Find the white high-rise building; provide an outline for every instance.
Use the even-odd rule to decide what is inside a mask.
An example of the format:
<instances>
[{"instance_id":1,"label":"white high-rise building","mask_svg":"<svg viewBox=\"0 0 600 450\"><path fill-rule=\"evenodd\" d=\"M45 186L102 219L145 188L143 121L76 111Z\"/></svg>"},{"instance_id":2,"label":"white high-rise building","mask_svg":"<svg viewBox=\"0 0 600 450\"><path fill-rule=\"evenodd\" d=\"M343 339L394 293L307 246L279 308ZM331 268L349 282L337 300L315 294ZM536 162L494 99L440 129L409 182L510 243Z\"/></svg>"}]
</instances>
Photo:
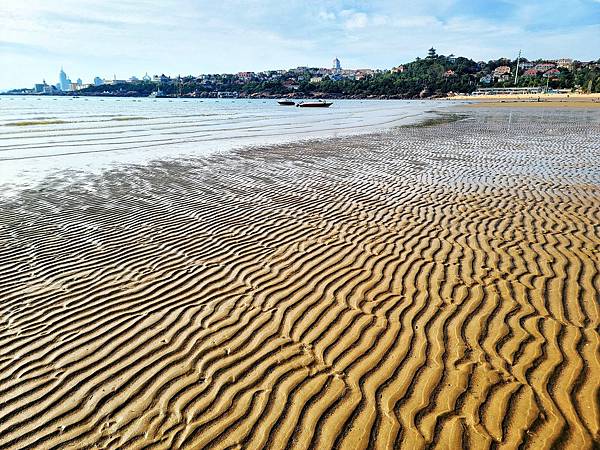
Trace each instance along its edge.
<instances>
[{"instance_id":1,"label":"white high-rise building","mask_svg":"<svg viewBox=\"0 0 600 450\"><path fill-rule=\"evenodd\" d=\"M69 91L71 88L71 80L69 80L62 66L59 75L59 82L60 90L65 91Z\"/></svg>"}]
</instances>

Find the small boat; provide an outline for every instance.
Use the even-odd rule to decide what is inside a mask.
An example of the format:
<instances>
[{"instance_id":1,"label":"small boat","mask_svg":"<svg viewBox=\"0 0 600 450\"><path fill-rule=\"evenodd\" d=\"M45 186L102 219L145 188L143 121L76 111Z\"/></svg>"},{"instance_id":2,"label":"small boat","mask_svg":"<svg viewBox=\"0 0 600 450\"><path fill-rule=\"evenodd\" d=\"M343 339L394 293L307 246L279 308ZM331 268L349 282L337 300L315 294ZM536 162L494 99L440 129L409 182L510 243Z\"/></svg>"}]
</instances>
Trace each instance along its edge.
<instances>
[{"instance_id":1,"label":"small boat","mask_svg":"<svg viewBox=\"0 0 600 450\"><path fill-rule=\"evenodd\" d=\"M328 107L332 105L332 102L322 101L324 100L317 100L319 101L315 101L301 102L299 103L295 106L302 107Z\"/></svg>"},{"instance_id":2,"label":"small boat","mask_svg":"<svg viewBox=\"0 0 600 450\"><path fill-rule=\"evenodd\" d=\"M156 91L155 91L148 95L148 98L166 98L167 96L159 89Z\"/></svg>"},{"instance_id":3,"label":"small boat","mask_svg":"<svg viewBox=\"0 0 600 450\"><path fill-rule=\"evenodd\" d=\"M285 99L280 99L282 100L278 100L277 103L282 106L294 106L295 104L295 102L291 100Z\"/></svg>"}]
</instances>

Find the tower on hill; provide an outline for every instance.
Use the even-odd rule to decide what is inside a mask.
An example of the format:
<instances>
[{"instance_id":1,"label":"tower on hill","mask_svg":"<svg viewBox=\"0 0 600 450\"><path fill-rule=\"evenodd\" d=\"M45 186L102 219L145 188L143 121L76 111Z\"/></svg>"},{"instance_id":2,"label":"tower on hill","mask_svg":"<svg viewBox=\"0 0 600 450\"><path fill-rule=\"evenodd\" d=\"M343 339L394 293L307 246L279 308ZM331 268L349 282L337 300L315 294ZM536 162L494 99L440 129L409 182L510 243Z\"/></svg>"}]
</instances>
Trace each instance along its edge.
<instances>
[{"instance_id":1,"label":"tower on hill","mask_svg":"<svg viewBox=\"0 0 600 450\"><path fill-rule=\"evenodd\" d=\"M333 61L333 70L338 71L342 70L341 69L341 65L340 61L336 56Z\"/></svg>"}]
</instances>

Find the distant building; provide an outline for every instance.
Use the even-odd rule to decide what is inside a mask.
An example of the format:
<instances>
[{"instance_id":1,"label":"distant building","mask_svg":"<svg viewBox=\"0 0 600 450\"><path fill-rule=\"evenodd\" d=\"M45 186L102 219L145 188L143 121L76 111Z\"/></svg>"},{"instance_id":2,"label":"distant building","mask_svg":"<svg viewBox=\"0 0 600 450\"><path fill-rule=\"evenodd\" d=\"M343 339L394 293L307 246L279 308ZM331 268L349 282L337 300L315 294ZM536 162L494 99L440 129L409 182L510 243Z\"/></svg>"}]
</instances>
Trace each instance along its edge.
<instances>
[{"instance_id":1,"label":"distant building","mask_svg":"<svg viewBox=\"0 0 600 450\"><path fill-rule=\"evenodd\" d=\"M511 70L509 66L500 66L495 69L494 70L492 74L493 79L500 81L507 81L510 77Z\"/></svg>"},{"instance_id":2,"label":"distant building","mask_svg":"<svg viewBox=\"0 0 600 450\"><path fill-rule=\"evenodd\" d=\"M100 77L96 76L93 81L93 83L95 86L99 86L104 84L104 82Z\"/></svg>"},{"instance_id":3,"label":"distant building","mask_svg":"<svg viewBox=\"0 0 600 450\"><path fill-rule=\"evenodd\" d=\"M496 68L493 73L495 77L499 77L502 75L506 74L510 74L511 70L509 66L500 66Z\"/></svg>"},{"instance_id":4,"label":"distant building","mask_svg":"<svg viewBox=\"0 0 600 450\"><path fill-rule=\"evenodd\" d=\"M147 72L146 72L142 79L145 82L151 81L152 78L149 76Z\"/></svg>"},{"instance_id":5,"label":"distant building","mask_svg":"<svg viewBox=\"0 0 600 450\"><path fill-rule=\"evenodd\" d=\"M538 72L537 70L533 68L529 68L524 72L522 76L527 77L532 77L537 76Z\"/></svg>"},{"instance_id":6,"label":"distant building","mask_svg":"<svg viewBox=\"0 0 600 450\"><path fill-rule=\"evenodd\" d=\"M244 81L250 81L255 76L254 72L245 71L243 72L238 72L237 77Z\"/></svg>"},{"instance_id":7,"label":"distant building","mask_svg":"<svg viewBox=\"0 0 600 450\"><path fill-rule=\"evenodd\" d=\"M544 73L543 76L545 78L552 78L560 74L560 72L558 69L554 68L552 68Z\"/></svg>"},{"instance_id":8,"label":"distant building","mask_svg":"<svg viewBox=\"0 0 600 450\"><path fill-rule=\"evenodd\" d=\"M592 67L593 67L596 65L594 61L579 61L578 64L581 68Z\"/></svg>"},{"instance_id":9,"label":"distant building","mask_svg":"<svg viewBox=\"0 0 600 450\"><path fill-rule=\"evenodd\" d=\"M447 70L444 74L444 78L449 78L455 76L455 72L451 70Z\"/></svg>"},{"instance_id":10,"label":"distant building","mask_svg":"<svg viewBox=\"0 0 600 450\"><path fill-rule=\"evenodd\" d=\"M283 85L284 87L291 90L295 90L299 89L300 86L299 85L296 81L292 79L289 79L285 81L284 80Z\"/></svg>"},{"instance_id":11,"label":"distant building","mask_svg":"<svg viewBox=\"0 0 600 450\"><path fill-rule=\"evenodd\" d=\"M405 72L406 69L405 68L403 65L399 65L399 66L392 68L391 71L393 73L401 73Z\"/></svg>"},{"instance_id":12,"label":"distant building","mask_svg":"<svg viewBox=\"0 0 600 450\"><path fill-rule=\"evenodd\" d=\"M359 70L354 71L353 78L356 80L362 80L368 78L366 77L372 76L375 72L374 70L370 69L357 69Z\"/></svg>"},{"instance_id":13,"label":"distant building","mask_svg":"<svg viewBox=\"0 0 600 450\"><path fill-rule=\"evenodd\" d=\"M61 67L61 70L59 74L59 89L63 91L69 91L71 87L71 80L69 79L64 71L63 67Z\"/></svg>"},{"instance_id":14,"label":"distant building","mask_svg":"<svg viewBox=\"0 0 600 450\"><path fill-rule=\"evenodd\" d=\"M555 68L556 65L553 63L541 63L534 66L534 68L539 72L545 72L553 68Z\"/></svg>"},{"instance_id":15,"label":"distant building","mask_svg":"<svg viewBox=\"0 0 600 450\"><path fill-rule=\"evenodd\" d=\"M77 87L81 87L83 84L83 83L81 78L78 78L76 82L76 84L79 86Z\"/></svg>"},{"instance_id":16,"label":"distant building","mask_svg":"<svg viewBox=\"0 0 600 450\"><path fill-rule=\"evenodd\" d=\"M317 77L311 77L310 79L310 83L320 83L323 79L323 77L319 76L315 76Z\"/></svg>"},{"instance_id":17,"label":"distant building","mask_svg":"<svg viewBox=\"0 0 600 450\"><path fill-rule=\"evenodd\" d=\"M574 63L572 59L568 58L562 58L555 61L558 68L564 68L570 71L573 69Z\"/></svg>"},{"instance_id":18,"label":"distant building","mask_svg":"<svg viewBox=\"0 0 600 450\"><path fill-rule=\"evenodd\" d=\"M492 75L488 74L480 78L480 82L483 84L490 84L492 81Z\"/></svg>"},{"instance_id":19,"label":"distant building","mask_svg":"<svg viewBox=\"0 0 600 450\"><path fill-rule=\"evenodd\" d=\"M507 94L535 94L543 92L544 88L540 87L511 87L509 88L480 88L475 91L470 95L475 96L486 95Z\"/></svg>"},{"instance_id":20,"label":"distant building","mask_svg":"<svg viewBox=\"0 0 600 450\"><path fill-rule=\"evenodd\" d=\"M35 84L34 87L33 92L36 94L50 94L55 93L57 90L56 86L48 85L45 80L43 80L43 83L39 84Z\"/></svg>"},{"instance_id":21,"label":"distant building","mask_svg":"<svg viewBox=\"0 0 600 450\"><path fill-rule=\"evenodd\" d=\"M526 70L531 68L534 67L534 63L527 61L521 61L519 65L520 69Z\"/></svg>"},{"instance_id":22,"label":"distant building","mask_svg":"<svg viewBox=\"0 0 600 450\"><path fill-rule=\"evenodd\" d=\"M217 97L220 98L237 98L238 96L238 92L232 91L234 92L226 91L221 91L217 92Z\"/></svg>"},{"instance_id":23,"label":"distant building","mask_svg":"<svg viewBox=\"0 0 600 450\"><path fill-rule=\"evenodd\" d=\"M112 80L104 80L104 84L113 85L121 84L125 84L128 83L128 80L118 79L117 80L116 75L115 73Z\"/></svg>"},{"instance_id":24,"label":"distant building","mask_svg":"<svg viewBox=\"0 0 600 450\"><path fill-rule=\"evenodd\" d=\"M333 67L332 67L334 71L341 71L342 69L340 61L336 56L333 61Z\"/></svg>"}]
</instances>

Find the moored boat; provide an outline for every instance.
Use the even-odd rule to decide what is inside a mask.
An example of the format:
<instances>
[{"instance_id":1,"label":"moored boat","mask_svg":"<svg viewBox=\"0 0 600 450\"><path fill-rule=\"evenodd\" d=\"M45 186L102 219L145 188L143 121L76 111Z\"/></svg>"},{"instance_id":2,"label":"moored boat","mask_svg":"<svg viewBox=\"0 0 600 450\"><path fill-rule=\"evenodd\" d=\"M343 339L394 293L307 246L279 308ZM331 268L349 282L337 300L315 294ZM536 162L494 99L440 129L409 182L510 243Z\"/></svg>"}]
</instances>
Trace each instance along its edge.
<instances>
[{"instance_id":1,"label":"moored boat","mask_svg":"<svg viewBox=\"0 0 600 450\"><path fill-rule=\"evenodd\" d=\"M158 90L153 92L148 95L148 98L165 98L167 97L159 88Z\"/></svg>"},{"instance_id":2,"label":"moored boat","mask_svg":"<svg viewBox=\"0 0 600 450\"><path fill-rule=\"evenodd\" d=\"M294 106L295 104L295 102L291 100L285 99L280 99L282 100L278 100L277 103L282 106Z\"/></svg>"},{"instance_id":3,"label":"moored boat","mask_svg":"<svg viewBox=\"0 0 600 450\"><path fill-rule=\"evenodd\" d=\"M322 101L324 100L319 100L317 101L313 101L301 102L296 105L296 106L301 107L328 107L332 105L332 102Z\"/></svg>"}]
</instances>

